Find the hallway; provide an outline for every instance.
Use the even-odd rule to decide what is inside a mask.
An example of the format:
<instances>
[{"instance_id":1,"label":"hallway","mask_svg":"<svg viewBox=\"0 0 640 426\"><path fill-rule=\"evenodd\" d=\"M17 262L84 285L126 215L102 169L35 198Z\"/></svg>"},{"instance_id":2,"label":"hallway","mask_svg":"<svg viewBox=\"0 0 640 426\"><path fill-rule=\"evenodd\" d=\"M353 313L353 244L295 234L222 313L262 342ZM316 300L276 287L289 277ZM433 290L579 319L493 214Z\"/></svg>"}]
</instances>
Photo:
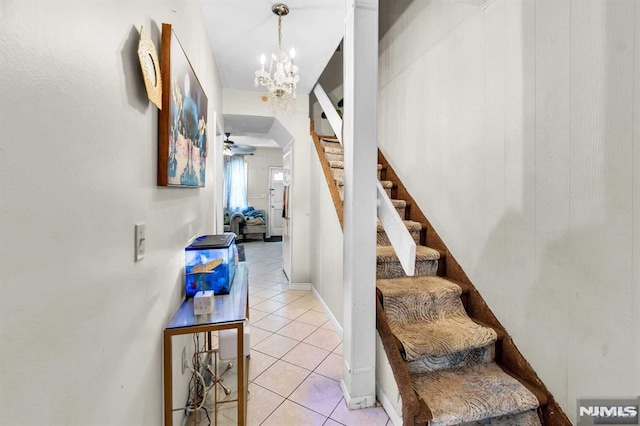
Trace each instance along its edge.
<instances>
[{"instance_id":1,"label":"hallway","mask_svg":"<svg viewBox=\"0 0 640 426\"><path fill-rule=\"evenodd\" d=\"M249 378L248 425L292 426L321 425L348 425L389 426L393 424L381 406L363 410L349 411L345 405L339 383L342 372L342 341L311 291L288 290L287 280L282 270L282 243L267 243L259 241L243 244L249 269L250 288L251 354L249 365ZM219 414L218 425L234 424L235 404L229 404ZM225 384L231 385L236 378L226 374ZM199 424L208 424L206 417Z\"/></svg>"}]
</instances>

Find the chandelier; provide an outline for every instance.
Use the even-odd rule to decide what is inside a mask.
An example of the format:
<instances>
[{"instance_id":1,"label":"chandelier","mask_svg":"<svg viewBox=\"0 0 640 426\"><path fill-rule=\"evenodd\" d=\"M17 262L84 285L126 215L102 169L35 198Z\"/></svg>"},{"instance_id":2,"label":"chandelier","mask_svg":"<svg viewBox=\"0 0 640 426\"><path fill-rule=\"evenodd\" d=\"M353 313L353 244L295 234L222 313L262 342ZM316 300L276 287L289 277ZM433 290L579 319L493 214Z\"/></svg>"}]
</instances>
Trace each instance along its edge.
<instances>
[{"instance_id":1,"label":"chandelier","mask_svg":"<svg viewBox=\"0 0 640 426\"><path fill-rule=\"evenodd\" d=\"M268 72L265 70L266 58L264 54L260 57L261 69L255 70L255 87L262 86L266 87L268 91L267 97L273 110L282 109L286 112L290 105L291 101L295 99L297 95L296 90L299 79L298 72L298 67L294 65L295 51L292 47L288 56L282 49L282 17L287 15L290 12L288 6L284 4L274 4L271 11L278 16L278 44L279 50L278 54L272 53Z\"/></svg>"}]
</instances>

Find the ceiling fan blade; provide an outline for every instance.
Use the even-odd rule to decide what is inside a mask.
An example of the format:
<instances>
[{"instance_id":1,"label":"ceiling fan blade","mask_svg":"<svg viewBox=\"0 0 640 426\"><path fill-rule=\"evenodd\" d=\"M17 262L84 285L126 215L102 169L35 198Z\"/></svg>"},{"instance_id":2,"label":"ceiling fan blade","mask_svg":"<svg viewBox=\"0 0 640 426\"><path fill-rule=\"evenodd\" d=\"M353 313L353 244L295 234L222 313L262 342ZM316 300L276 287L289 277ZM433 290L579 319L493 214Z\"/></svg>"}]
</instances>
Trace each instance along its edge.
<instances>
[{"instance_id":1,"label":"ceiling fan blade","mask_svg":"<svg viewBox=\"0 0 640 426\"><path fill-rule=\"evenodd\" d=\"M234 153L241 154L245 154L252 153L256 151L256 147L248 145L235 145L230 147L230 148Z\"/></svg>"}]
</instances>

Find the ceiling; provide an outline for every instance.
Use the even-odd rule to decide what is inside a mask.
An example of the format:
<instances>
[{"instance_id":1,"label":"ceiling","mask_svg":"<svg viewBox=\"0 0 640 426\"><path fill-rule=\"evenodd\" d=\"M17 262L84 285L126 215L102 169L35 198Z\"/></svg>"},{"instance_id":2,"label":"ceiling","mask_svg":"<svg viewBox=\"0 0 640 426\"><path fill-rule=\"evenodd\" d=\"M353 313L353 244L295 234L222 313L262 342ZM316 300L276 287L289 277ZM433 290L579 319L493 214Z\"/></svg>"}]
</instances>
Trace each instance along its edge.
<instances>
[{"instance_id":1,"label":"ceiling","mask_svg":"<svg viewBox=\"0 0 640 426\"><path fill-rule=\"evenodd\" d=\"M224 131L231 133L229 139L233 141L237 145L246 145L264 148L280 148L280 145L275 141L270 132L274 122L274 117L260 116L254 116L230 114L224 114Z\"/></svg>"},{"instance_id":2,"label":"ceiling","mask_svg":"<svg viewBox=\"0 0 640 426\"><path fill-rule=\"evenodd\" d=\"M205 22L213 49L223 87L245 90L265 90L254 86L254 71L260 67L260 55L265 54L268 58L271 52L278 52L277 33L277 16L271 10L272 5L280 2L275 0L200 0ZM296 51L296 64L299 69L300 80L298 84L298 94L309 94L344 35L344 24L345 0L283 0L289 7L290 13L282 19L282 48L287 53L293 46Z\"/></svg>"}]
</instances>

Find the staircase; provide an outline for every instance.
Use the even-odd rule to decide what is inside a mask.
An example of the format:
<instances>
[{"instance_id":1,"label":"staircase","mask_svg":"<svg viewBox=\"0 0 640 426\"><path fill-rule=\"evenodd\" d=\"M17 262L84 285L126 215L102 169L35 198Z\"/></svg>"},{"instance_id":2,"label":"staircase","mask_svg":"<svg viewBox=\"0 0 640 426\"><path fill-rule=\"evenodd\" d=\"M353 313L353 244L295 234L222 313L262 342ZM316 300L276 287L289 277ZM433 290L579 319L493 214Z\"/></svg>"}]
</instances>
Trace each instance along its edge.
<instances>
[{"instance_id":1,"label":"staircase","mask_svg":"<svg viewBox=\"0 0 640 426\"><path fill-rule=\"evenodd\" d=\"M435 232L429 229L427 222L381 153L378 178L417 245L416 250L415 276L407 277L380 222L377 227L377 327L402 397L403 425L570 425L569 421L538 378L457 264ZM311 132L342 224L342 202L344 198L344 173L343 150L336 138L320 137ZM424 245L433 241L433 248Z\"/></svg>"}]
</instances>

